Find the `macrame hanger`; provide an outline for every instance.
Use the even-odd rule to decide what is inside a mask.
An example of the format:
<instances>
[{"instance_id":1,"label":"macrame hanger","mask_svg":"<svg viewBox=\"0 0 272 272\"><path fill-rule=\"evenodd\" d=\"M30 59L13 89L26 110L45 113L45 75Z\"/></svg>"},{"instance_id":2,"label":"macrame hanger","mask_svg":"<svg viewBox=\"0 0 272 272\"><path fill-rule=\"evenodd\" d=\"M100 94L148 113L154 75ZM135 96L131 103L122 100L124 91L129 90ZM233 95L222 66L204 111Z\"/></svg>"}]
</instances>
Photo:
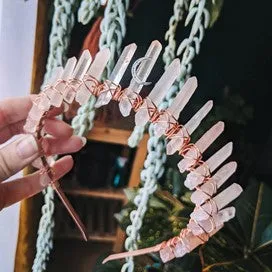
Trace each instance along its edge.
<instances>
[{"instance_id":1,"label":"macrame hanger","mask_svg":"<svg viewBox=\"0 0 272 272\"><path fill-rule=\"evenodd\" d=\"M54 69L59 66L63 66L66 59L66 53L69 45L70 35L74 25L75 20L73 10L76 0L55 0L54 3L54 15L53 13L51 32L49 38L49 53L46 66L46 73L44 76L44 80L42 88L52 76ZM44 197L44 203L41 210L42 215L41 216L38 229L38 234L36 244L36 253L31 271L38 272L46 270L46 267L50 252L53 247L53 238L54 220L53 216L54 212L54 193L53 188L49 187L43 191Z\"/></svg>"}]
</instances>

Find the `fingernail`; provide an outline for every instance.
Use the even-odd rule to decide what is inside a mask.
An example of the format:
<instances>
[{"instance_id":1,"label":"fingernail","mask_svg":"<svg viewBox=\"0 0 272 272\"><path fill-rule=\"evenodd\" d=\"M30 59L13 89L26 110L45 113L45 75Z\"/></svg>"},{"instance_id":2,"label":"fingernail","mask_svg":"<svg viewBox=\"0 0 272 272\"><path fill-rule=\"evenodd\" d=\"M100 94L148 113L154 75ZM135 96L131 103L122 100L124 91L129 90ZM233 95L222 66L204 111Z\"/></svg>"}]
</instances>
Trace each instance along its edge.
<instances>
[{"instance_id":1,"label":"fingernail","mask_svg":"<svg viewBox=\"0 0 272 272\"><path fill-rule=\"evenodd\" d=\"M35 139L32 135L29 135L25 136L21 139L16 148L17 153L20 158L22 159L26 159L32 156L38 152L38 147L37 143Z\"/></svg>"},{"instance_id":2,"label":"fingernail","mask_svg":"<svg viewBox=\"0 0 272 272\"><path fill-rule=\"evenodd\" d=\"M87 142L87 139L85 137L81 137L81 140L83 145L81 146L85 146Z\"/></svg>"}]
</instances>

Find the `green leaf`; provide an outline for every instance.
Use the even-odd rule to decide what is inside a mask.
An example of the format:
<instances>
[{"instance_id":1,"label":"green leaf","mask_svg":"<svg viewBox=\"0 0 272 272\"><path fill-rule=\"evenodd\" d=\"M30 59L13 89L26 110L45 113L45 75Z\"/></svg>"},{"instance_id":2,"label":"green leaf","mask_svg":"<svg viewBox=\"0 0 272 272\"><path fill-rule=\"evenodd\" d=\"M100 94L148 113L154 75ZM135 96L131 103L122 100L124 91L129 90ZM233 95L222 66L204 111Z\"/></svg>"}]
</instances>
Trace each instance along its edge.
<instances>
[{"instance_id":1,"label":"green leaf","mask_svg":"<svg viewBox=\"0 0 272 272\"><path fill-rule=\"evenodd\" d=\"M137 194L137 189L131 188L127 188L123 190L125 195L129 202L130 200L132 203Z\"/></svg>"},{"instance_id":2,"label":"green leaf","mask_svg":"<svg viewBox=\"0 0 272 272\"><path fill-rule=\"evenodd\" d=\"M174 207L174 209L180 210L184 209L184 205L176 198L170 193L168 191L164 191L160 190L155 193L156 196L164 201L168 202L170 204Z\"/></svg>"},{"instance_id":3,"label":"green leaf","mask_svg":"<svg viewBox=\"0 0 272 272\"><path fill-rule=\"evenodd\" d=\"M207 4L207 8L210 14L210 22L209 27L212 27L219 17L223 4L224 0L210 0Z\"/></svg>"},{"instance_id":4,"label":"green leaf","mask_svg":"<svg viewBox=\"0 0 272 272\"><path fill-rule=\"evenodd\" d=\"M149 200L149 206L158 209L168 209L167 205L166 205L159 200L159 199L152 195ZM135 189L127 188L123 190L127 198L130 202L133 202L135 197L136 197L138 193L138 189Z\"/></svg>"},{"instance_id":5,"label":"green leaf","mask_svg":"<svg viewBox=\"0 0 272 272\"><path fill-rule=\"evenodd\" d=\"M261 247L271 246L272 248L272 221L267 227L263 233L261 239L261 244L260 248Z\"/></svg>"},{"instance_id":6,"label":"green leaf","mask_svg":"<svg viewBox=\"0 0 272 272\"><path fill-rule=\"evenodd\" d=\"M253 181L246 190L240 197L237 201L236 206L237 209L236 216L243 230L247 247L253 250L263 244L262 240L262 236L264 232L269 225L272 221L272 206L270 202L272 197L272 192L271 188L264 184Z\"/></svg>"}]
</instances>

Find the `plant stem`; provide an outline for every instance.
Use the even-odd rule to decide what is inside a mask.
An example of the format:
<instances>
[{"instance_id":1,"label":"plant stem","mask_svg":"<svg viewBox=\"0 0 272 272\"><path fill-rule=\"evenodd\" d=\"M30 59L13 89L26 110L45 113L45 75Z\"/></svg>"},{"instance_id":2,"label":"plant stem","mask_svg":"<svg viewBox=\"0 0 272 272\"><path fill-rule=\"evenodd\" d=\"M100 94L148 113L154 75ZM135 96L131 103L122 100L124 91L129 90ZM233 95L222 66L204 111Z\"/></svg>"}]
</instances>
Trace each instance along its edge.
<instances>
[{"instance_id":1,"label":"plant stem","mask_svg":"<svg viewBox=\"0 0 272 272\"><path fill-rule=\"evenodd\" d=\"M253 249L254 247L255 238L257 226L258 219L262 202L262 197L264 188L264 184L262 183L261 182L259 189L257 201L256 208L254 216L254 218L252 230L250 242L250 248Z\"/></svg>"},{"instance_id":2,"label":"plant stem","mask_svg":"<svg viewBox=\"0 0 272 272\"><path fill-rule=\"evenodd\" d=\"M241 259L236 259L238 260L227 261L225 262L215 263L206 267L203 269L202 268L202 272L209 272L212 268L220 266L224 266L231 265L238 261L243 260Z\"/></svg>"}]
</instances>

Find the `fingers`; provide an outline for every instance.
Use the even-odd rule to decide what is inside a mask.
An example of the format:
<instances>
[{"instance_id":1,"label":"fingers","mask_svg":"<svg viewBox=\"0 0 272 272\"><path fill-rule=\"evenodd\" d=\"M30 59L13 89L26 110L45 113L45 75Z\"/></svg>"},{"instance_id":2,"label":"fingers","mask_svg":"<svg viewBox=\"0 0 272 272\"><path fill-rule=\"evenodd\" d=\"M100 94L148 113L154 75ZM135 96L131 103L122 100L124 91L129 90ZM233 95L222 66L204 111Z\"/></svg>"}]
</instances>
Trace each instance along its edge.
<instances>
[{"instance_id":1,"label":"fingers","mask_svg":"<svg viewBox=\"0 0 272 272\"><path fill-rule=\"evenodd\" d=\"M4 143L8 140L15 135L17 135L23 133L23 127L25 123L25 120L21 120L23 121L19 121L13 124L10 124L0 130L0 144Z\"/></svg>"},{"instance_id":2,"label":"fingers","mask_svg":"<svg viewBox=\"0 0 272 272\"><path fill-rule=\"evenodd\" d=\"M25 120L32 105L31 97L29 96L27 97L13 98L7 99L0 101L0 130L6 126L20 121Z\"/></svg>"},{"instance_id":3,"label":"fingers","mask_svg":"<svg viewBox=\"0 0 272 272\"><path fill-rule=\"evenodd\" d=\"M35 159L39 156L39 149L37 143L35 139L32 135L26 135L6 145L0 149L0 180L4 180L16 173L29 164Z\"/></svg>"},{"instance_id":4,"label":"fingers","mask_svg":"<svg viewBox=\"0 0 272 272\"><path fill-rule=\"evenodd\" d=\"M13 204L23 199L31 196L36 194L42 190L49 184L50 180L46 174L42 175L40 171L35 172L35 173L13 181L0 184L0 210ZM54 176L56 180L57 180L63 176L71 170L73 166L73 160L71 156L65 156L56 162L53 168Z\"/></svg>"},{"instance_id":5,"label":"fingers","mask_svg":"<svg viewBox=\"0 0 272 272\"><path fill-rule=\"evenodd\" d=\"M45 121L44 128L45 132L51 135L56 137L67 138L71 137L73 133L73 130L71 126L64 122L60 120L56 119L46 119Z\"/></svg>"},{"instance_id":6,"label":"fingers","mask_svg":"<svg viewBox=\"0 0 272 272\"><path fill-rule=\"evenodd\" d=\"M0 151L0 180L4 180L11 176L22 169L33 161L41 155L36 139L31 135L25 135L1 148ZM42 148L46 155L52 155L59 154L72 153L77 151L81 149L86 143L86 139L76 136L71 136L70 138L62 139L51 138L47 137L43 138L42 144Z\"/></svg>"},{"instance_id":7,"label":"fingers","mask_svg":"<svg viewBox=\"0 0 272 272\"><path fill-rule=\"evenodd\" d=\"M73 130L71 126L64 122L60 120L56 119L46 119L44 122L44 131L49 134L53 136L58 137L68 138L72 136L73 132ZM19 134L24 133L23 127L25 123L25 119L12 124L10 124L0 130L0 144L4 143L5 142L13 136Z\"/></svg>"},{"instance_id":8,"label":"fingers","mask_svg":"<svg viewBox=\"0 0 272 272\"><path fill-rule=\"evenodd\" d=\"M33 95L31 96L15 98L10 98L0 101L0 131L5 127L9 125L14 124L18 122L26 119L30 110L32 106L32 102L36 99L37 95ZM58 108L54 108L49 112L48 117L50 117L58 115L62 113L63 111L63 106L62 106Z\"/></svg>"},{"instance_id":9,"label":"fingers","mask_svg":"<svg viewBox=\"0 0 272 272\"><path fill-rule=\"evenodd\" d=\"M69 138L65 139L59 139L51 137L47 137L43 138L42 144L42 148L44 153L49 156L50 155L61 154L77 152L79 150L86 144L86 138L73 135Z\"/></svg>"}]
</instances>

